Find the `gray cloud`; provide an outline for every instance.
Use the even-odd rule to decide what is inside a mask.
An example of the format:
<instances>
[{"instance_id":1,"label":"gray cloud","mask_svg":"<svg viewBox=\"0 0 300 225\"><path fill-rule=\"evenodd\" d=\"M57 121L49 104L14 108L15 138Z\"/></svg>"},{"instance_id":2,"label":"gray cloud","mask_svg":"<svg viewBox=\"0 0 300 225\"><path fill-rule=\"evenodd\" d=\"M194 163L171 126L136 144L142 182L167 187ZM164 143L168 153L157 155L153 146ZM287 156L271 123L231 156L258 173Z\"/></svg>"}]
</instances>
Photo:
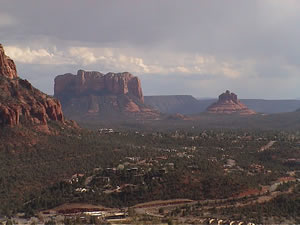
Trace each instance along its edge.
<instances>
[{"instance_id":1,"label":"gray cloud","mask_svg":"<svg viewBox=\"0 0 300 225\"><path fill-rule=\"evenodd\" d=\"M296 0L248 0L244 1L236 0L217 1L205 0L201 1L165 0L142 1L138 0L115 1L97 0L62 0L44 1L28 0L24 1L12 0L0 0L0 17L6 18L0 25L0 40L3 44L23 50L17 54L19 70L22 74L30 74L30 80L43 90L52 93L47 85L55 73L76 72L78 68L95 69L106 72L112 70L128 70L142 76L145 94L193 94L197 96L215 96L225 89L237 90L244 97L255 97L278 98L283 96L287 98L299 97L300 72L300 47L298 43L300 38L300 13L300 2ZM78 49L84 47L94 55L79 52L75 55L70 54L70 49ZM100 51L105 48L115 51L111 58ZM204 58L203 64L196 60L196 56ZM47 66L44 62L53 62ZM264 86L271 88L268 92ZM48 56L41 50L48 52ZM271 90L278 90L272 94Z\"/></svg>"}]
</instances>

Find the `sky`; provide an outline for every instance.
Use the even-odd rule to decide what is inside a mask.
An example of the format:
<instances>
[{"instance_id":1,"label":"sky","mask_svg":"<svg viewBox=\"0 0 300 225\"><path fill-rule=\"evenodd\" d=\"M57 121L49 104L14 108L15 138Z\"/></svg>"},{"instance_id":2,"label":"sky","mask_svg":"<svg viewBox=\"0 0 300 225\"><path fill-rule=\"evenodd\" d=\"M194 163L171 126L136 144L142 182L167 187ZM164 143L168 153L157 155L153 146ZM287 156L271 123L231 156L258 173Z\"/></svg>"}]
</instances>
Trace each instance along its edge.
<instances>
[{"instance_id":1,"label":"sky","mask_svg":"<svg viewBox=\"0 0 300 225\"><path fill-rule=\"evenodd\" d=\"M144 95L161 95L188 94L199 98L216 97L227 89L233 91L241 98L290 99L300 98L300 0L150 0L53 0L49 1L33 0L0 0L0 42L4 45L6 53L16 62L19 76L30 81L36 87L49 94L53 94L54 79L56 75L67 73L76 74L79 69L99 71L103 73L127 71L141 78Z\"/></svg>"}]
</instances>

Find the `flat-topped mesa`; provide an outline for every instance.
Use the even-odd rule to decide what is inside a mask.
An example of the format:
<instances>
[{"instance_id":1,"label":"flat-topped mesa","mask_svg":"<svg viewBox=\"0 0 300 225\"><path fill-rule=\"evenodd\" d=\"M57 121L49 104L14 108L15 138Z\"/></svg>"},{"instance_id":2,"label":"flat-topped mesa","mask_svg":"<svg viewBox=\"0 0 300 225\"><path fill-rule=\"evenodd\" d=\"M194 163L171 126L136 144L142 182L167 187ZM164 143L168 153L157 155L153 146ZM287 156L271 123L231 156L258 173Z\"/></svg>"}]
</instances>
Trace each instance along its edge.
<instances>
[{"instance_id":1,"label":"flat-topped mesa","mask_svg":"<svg viewBox=\"0 0 300 225\"><path fill-rule=\"evenodd\" d=\"M238 100L237 95L227 90L226 92L221 94L219 97L219 98L218 102L214 103L206 109L208 113L217 114L233 114L248 115L257 114L252 110L250 109L245 105Z\"/></svg>"},{"instance_id":2,"label":"flat-topped mesa","mask_svg":"<svg viewBox=\"0 0 300 225\"><path fill-rule=\"evenodd\" d=\"M16 67L14 61L11 59L6 55L4 49L1 43L0 45L0 76L4 76L11 79L16 78L18 77Z\"/></svg>"},{"instance_id":3,"label":"flat-topped mesa","mask_svg":"<svg viewBox=\"0 0 300 225\"><path fill-rule=\"evenodd\" d=\"M13 126L24 123L29 124L39 125L39 127L46 131L48 130L47 124L49 120L64 122L64 117L62 111L60 102L57 100L48 96L32 86L29 82L18 77L15 64L12 59L6 56L2 45L0 44L0 108L0 127L5 126Z\"/></svg>"},{"instance_id":4,"label":"flat-topped mesa","mask_svg":"<svg viewBox=\"0 0 300 225\"><path fill-rule=\"evenodd\" d=\"M160 114L155 110L144 104L144 98L140 80L135 76L127 72L119 73L111 73L103 74L99 72L79 70L76 75L69 73L62 75L58 75L55 79L54 92L54 96L61 101L64 113L70 118L77 120L100 119L110 120L131 119L155 119L160 117Z\"/></svg>"},{"instance_id":5,"label":"flat-topped mesa","mask_svg":"<svg viewBox=\"0 0 300 225\"><path fill-rule=\"evenodd\" d=\"M144 103L144 99L141 86L141 82L138 78L127 72L119 73L111 73L103 74L99 72L94 71L90 71L78 70L77 75L74 75L69 73L62 75L58 75L55 79L54 96L60 99L64 102L68 100L73 97L83 96L92 94L95 95L126 95L126 94L134 96L142 102L140 103Z\"/></svg>"}]
</instances>

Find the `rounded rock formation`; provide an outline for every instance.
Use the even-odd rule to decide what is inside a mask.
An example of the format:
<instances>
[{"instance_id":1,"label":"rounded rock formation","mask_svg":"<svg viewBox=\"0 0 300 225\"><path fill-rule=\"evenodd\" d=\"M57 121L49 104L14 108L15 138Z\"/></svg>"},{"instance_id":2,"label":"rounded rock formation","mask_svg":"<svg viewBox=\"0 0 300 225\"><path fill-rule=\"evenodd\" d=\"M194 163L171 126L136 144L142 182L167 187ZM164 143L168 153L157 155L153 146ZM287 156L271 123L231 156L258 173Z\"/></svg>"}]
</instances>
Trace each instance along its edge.
<instances>
[{"instance_id":1,"label":"rounded rock formation","mask_svg":"<svg viewBox=\"0 0 300 225\"><path fill-rule=\"evenodd\" d=\"M236 94L232 93L229 93L231 92L227 90L226 92L221 94L218 101L207 108L207 112L209 113L216 114L233 114L248 115L252 115L257 113L255 112L239 101Z\"/></svg>"}]
</instances>

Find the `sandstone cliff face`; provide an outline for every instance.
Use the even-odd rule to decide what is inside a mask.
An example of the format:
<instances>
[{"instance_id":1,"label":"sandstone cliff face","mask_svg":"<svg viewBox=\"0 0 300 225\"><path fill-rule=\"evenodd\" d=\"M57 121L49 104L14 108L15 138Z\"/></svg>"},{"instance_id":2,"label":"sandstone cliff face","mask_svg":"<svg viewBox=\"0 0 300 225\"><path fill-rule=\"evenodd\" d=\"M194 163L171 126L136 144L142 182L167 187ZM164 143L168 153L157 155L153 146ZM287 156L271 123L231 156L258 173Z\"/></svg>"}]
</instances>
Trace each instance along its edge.
<instances>
[{"instance_id":1,"label":"sandstone cliff face","mask_svg":"<svg viewBox=\"0 0 300 225\"><path fill-rule=\"evenodd\" d=\"M5 52L3 47L0 43L0 75L4 76L11 79L19 77L17 76L17 72L15 64L9 57L5 55Z\"/></svg>"},{"instance_id":2,"label":"sandstone cliff face","mask_svg":"<svg viewBox=\"0 0 300 225\"><path fill-rule=\"evenodd\" d=\"M121 73L113 73L103 74L99 72L93 71L88 71L78 70L77 75L69 74L60 75L55 78L54 95L60 99L67 100L67 98L86 95L92 94L105 95L120 95L129 94L134 96L144 103L144 99L142 91L140 81L138 78L127 72Z\"/></svg>"},{"instance_id":3,"label":"sandstone cliff face","mask_svg":"<svg viewBox=\"0 0 300 225\"><path fill-rule=\"evenodd\" d=\"M207 112L215 114L232 114L236 113L242 115L248 115L257 114L252 110L250 109L245 105L238 100L237 95L227 90L227 91L219 96L219 100L218 101L207 108Z\"/></svg>"},{"instance_id":4,"label":"sandstone cliff face","mask_svg":"<svg viewBox=\"0 0 300 225\"><path fill-rule=\"evenodd\" d=\"M59 99L62 103L64 111L70 117L78 119L83 119L89 116L98 116L104 118L112 117L116 118L121 115L126 116L134 116L148 118L153 117L157 117L159 113L145 105L140 81L138 78L127 72L121 73L112 73L104 74L94 71L87 71L79 70L76 75L68 73L63 75L58 75L55 79L54 96Z\"/></svg>"},{"instance_id":5,"label":"sandstone cliff face","mask_svg":"<svg viewBox=\"0 0 300 225\"><path fill-rule=\"evenodd\" d=\"M47 122L50 120L64 122L64 119L60 102L57 100L50 97L33 87L27 80L23 80L18 77L15 64L8 56L7 57L1 44L0 46L0 126L6 126L4 125L14 126L22 123L26 123L42 125L47 129Z\"/></svg>"}]
</instances>

